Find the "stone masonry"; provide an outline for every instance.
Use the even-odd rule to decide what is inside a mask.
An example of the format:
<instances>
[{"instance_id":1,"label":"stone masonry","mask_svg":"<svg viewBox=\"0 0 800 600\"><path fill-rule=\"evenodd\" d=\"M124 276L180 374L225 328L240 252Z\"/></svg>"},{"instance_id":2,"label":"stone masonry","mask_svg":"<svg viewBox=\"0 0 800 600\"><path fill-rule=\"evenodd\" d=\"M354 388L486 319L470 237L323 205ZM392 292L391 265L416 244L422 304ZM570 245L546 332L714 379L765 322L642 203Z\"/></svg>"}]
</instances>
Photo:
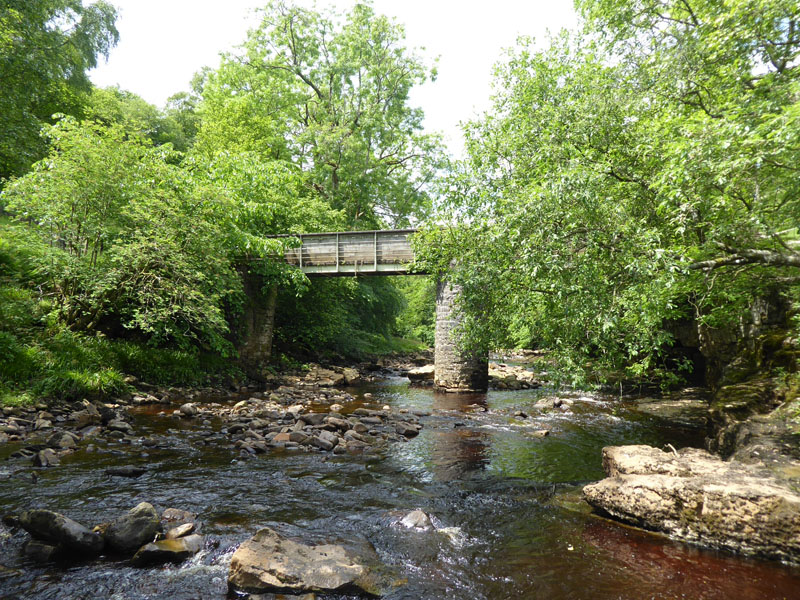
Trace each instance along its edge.
<instances>
[{"instance_id":1,"label":"stone masonry","mask_svg":"<svg viewBox=\"0 0 800 600\"><path fill-rule=\"evenodd\" d=\"M460 290L460 286L441 280L437 287L435 343L435 369L434 382L437 387L447 392L482 392L488 389L488 352L465 352L459 348L457 336L460 319L457 310L457 301Z\"/></svg>"}]
</instances>

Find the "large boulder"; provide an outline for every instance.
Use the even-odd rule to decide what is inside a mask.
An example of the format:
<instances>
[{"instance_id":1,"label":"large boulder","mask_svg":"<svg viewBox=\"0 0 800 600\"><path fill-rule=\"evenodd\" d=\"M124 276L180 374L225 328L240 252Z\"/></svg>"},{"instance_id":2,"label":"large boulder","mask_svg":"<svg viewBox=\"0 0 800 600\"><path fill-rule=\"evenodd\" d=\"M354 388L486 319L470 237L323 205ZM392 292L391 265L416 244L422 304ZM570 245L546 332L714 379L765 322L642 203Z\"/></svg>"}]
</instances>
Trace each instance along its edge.
<instances>
[{"instance_id":1,"label":"large boulder","mask_svg":"<svg viewBox=\"0 0 800 600\"><path fill-rule=\"evenodd\" d=\"M19 519L20 526L36 539L53 543L73 551L89 555L96 555L102 552L104 545L104 540L100 535L91 531L84 526L58 513L42 509L36 509L22 512Z\"/></svg>"},{"instance_id":2,"label":"large boulder","mask_svg":"<svg viewBox=\"0 0 800 600\"><path fill-rule=\"evenodd\" d=\"M250 539L241 544L232 557L228 581L232 590L254 593L284 593L289 594L318 593L337 593L370 596L382 596L387 586L377 571L381 568L373 548L364 549L358 554L340 545L306 545L287 538L268 528L263 528Z\"/></svg>"},{"instance_id":3,"label":"large boulder","mask_svg":"<svg viewBox=\"0 0 800 600\"><path fill-rule=\"evenodd\" d=\"M685 448L679 452L666 452L647 446L622 446L603 448L603 464L609 478L585 487L583 491L585 500L602 514L645 529L664 532L675 538L709 547L792 562L800 562L800 495L760 465L748 465L733 461L724 461L702 450Z\"/></svg>"},{"instance_id":4,"label":"large boulder","mask_svg":"<svg viewBox=\"0 0 800 600\"><path fill-rule=\"evenodd\" d=\"M156 534L160 529L160 517L152 505L146 502L142 502L126 514L112 522L105 531L105 540L109 548L120 553L133 553L143 545L153 541Z\"/></svg>"}]
</instances>

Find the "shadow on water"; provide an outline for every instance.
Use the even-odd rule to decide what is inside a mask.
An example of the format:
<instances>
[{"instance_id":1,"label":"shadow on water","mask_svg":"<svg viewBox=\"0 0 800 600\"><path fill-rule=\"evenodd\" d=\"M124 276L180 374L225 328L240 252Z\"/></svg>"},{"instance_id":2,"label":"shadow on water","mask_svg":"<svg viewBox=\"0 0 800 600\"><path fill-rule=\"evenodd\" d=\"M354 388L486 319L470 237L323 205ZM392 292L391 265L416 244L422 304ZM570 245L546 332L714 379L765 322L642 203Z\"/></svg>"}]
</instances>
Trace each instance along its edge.
<instances>
[{"instance_id":1,"label":"shadow on water","mask_svg":"<svg viewBox=\"0 0 800 600\"><path fill-rule=\"evenodd\" d=\"M244 462L213 434L222 425L214 420L204 428L145 409L136 414L136 433L159 441L155 446L97 441L95 452L80 451L66 458L59 468L39 471L39 483L30 482L30 467L9 461L0 467L0 509L4 514L35 506L48 507L90 525L111 519L143 500L162 508L175 507L199 513L208 544L204 552L179 567L134 569L124 561L105 560L42 566L28 562L19 554L25 534L0 529L0 598L220 599L226 598L227 566L236 546L265 524L312 542L363 537L373 543L383 559L409 581L389 595L388 599L642 599L800 598L800 569L706 552L590 516L580 500L580 483L601 478L600 449L608 444L701 445L703 432L694 428L669 426L612 399L573 395L558 409L543 401L553 396L546 390L456 396L408 386L407 380L396 378L350 390L358 398L345 412L359 406L417 410L425 427L416 439L390 447L382 454L333 456L280 449ZM414 507L430 512L440 531L423 533L398 527L398 520ZM107 477L104 469L123 464L145 465L149 470L136 480ZM530 415L525 419L512 416L519 409ZM539 438L536 432L547 429L551 435Z\"/></svg>"}]
</instances>

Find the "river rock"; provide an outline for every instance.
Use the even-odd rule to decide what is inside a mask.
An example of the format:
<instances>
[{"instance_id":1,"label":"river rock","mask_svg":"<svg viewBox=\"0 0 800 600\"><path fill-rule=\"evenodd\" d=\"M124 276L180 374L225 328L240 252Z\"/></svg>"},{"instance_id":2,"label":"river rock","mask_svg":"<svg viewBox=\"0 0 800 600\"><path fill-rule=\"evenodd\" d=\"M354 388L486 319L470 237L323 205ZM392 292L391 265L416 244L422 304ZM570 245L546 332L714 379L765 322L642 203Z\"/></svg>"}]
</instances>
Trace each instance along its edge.
<instances>
[{"instance_id":1,"label":"river rock","mask_svg":"<svg viewBox=\"0 0 800 600\"><path fill-rule=\"evenodd\" d=\"M673 454L646 446L622 446L603 448L603 465L609 477L597 483L586 486L583 491L585 500L602 514L645 529L664 532L677 539L710 547L792 562L800 562L800 496L763 467L722 460L702 450L687 448Z\"/></svg>"},{"instance_id":2,"label":"river rock","mask_svg":"<svg viewBox=\"0 0 800 600\"><path fill-rule=\"evenodd\" d=\"M179 563L189 558L198 552L203 548L204 541L201 535L194 534L186 537L182 537L175 539L167 539L147 544L141 547L132 558L133 564L140 566L156 564L173 563Z\"/></svg>"},{"instance_id":3,"label":"river rock","mask_svg":"<svg viewBox=\"0 0 800 600\"><path fill-rule=\"evenodd\" d=\"M47 445L51 448L71 449L78 445L74 436L67 432L61 431L53 434L47 440Z\"/></svg>"},{"instance_id":4,"label":"river rock","mask_svg":"<svg viewBox=\"0 0 800 600\"><path fill-rule=\"evenodd\" d=\"M409 438L417 436L419 432L417 428L409 423L404 422L400 422L396 424L396 432L401 435L405 437Z\"/></svg>"},{"instance_id":5,"label":"river rock","mask_svg":"<svg viewBox=\"0 0 800 600\"><path fill-rule=\"evenodd\" d=\"M427 531L435 529L430 517L430 516L421 510L417 509L409 513L400 520L400 524L408 528L418 530Z\"/></svg>"},{"instance_id":6,"label":"river rock","mask_svg":"<svg viewBox=\"0 0 800 600\"><path fill-rule=\"evenodd\" d=\"M186 403L180 406L180 412L183 416L190 417L196 416L199 412L198 407L193 403Z\"/></svg>"},{"instance_id":7,"label":"river rock","mask_svg":"<svg viewBox=\"0 0 800 600\"><path fill-rule=\"evenodd\" d=\"M111 419L107 424L108 429L112 431L118 431L124 433L133 434L133 428L130 424L123 420L119 419Z\"/></svg>"},{"instance_id":8,"label":"river rock","mask_svg":"<svg viewBox=\"0 0 800 600\"><path fill-rule=\"evenodd\" d=\"M57 454L50 447L37 452L33 458L33 462L34 466L43 467L48 467L60 465L60 461Z\"/></svg>"},{"instance_id":9,"label":"river rock","mask_svg":"<svg viewBox=\"0 0 800 600\"><path fill-rule=\"evenodd\" d=\"M181 538L186 536L192 533L195 529L195 524L190 522L178 526L171 529L166 532L165 537L168 540Z\"/></svg>"},{"instance_id":10,"label":"river rock","mask_svg":"<svg viewBox=\"0 0 800 600\"><path fill-rule=\"evenodd\" d=\"M306 414L299 415L299 420L309 425L318 425L322 424L326 417L325 413L310 413Z\"/></svg>"},{"instance_id":11,"label":"river rock","mask_svg":"<svg viewBox=\"0 0 800 600\"><path fill-rule=\"evenodd\" d=\"M39 541L34 539L30 539L25 544L23 548L24 555L34 561L42 563L51 561L58 555L59 550L58 546Z\"/></svg>"},{"instance_id":12,"label":"river rock","mask_svg":"<svg viewBox=\"0 0 800 600\"><path fill-rule=\"evenodd\" d=\"M83 554L96 555L102 552L104 545L104 540L100 535L91 531L84 526L58 513L42 509L36 509L22 512L19 519L19 525L33 537L39 540L53 543Z\"/></svg>"},{"instance_id":13,"label":"river rock","mask_svg":"<svg viewBox=\"0 0 800 600\"><path fill-rule=\"evenodd\" d=\"M174 508L166 508L162 514L162 520L168 523L194 523L198 515L185 510Z\"/></svg>"},{"instance_id":14,"label":"river rock","mask_svg":"<svg viewBox=\"0 0 800 600\"><path fill-rule=\"evenodd\" d=\"M282 593L293 594L334 592L344 594L381 596L385 590L383 583L375 573L375 567L379 565L374 549L365 549L368 556L358 555L342 546L329 544L313 546L303 544L282 536L272 529L263 528L250 539L241 544L232 557L228 579L229 587L233 590L255 593Z\"/></svg>"},{"instance_id":15,"label":"river rock","mask_svg":"<svg viewBox=\"0 0 800 600\"><path fill-rule=\"evenodd\" d=\"M113 521L105 532L105 539L108 546L117 552L126 553L134 551L143 545L153 540L160 527L160 519L153 506L146 502L142 502L125 515Z\"/></svg>"},{"instance_id":16,"label":"river rock","mask_svg":"<svg viewBox=\"0 0 800 600\"><path fill-rule=\"evenodd\" d=\"M356 369L347 367L343 369L343 374L345 381L346 385L352 385L360 381L361 377L360 373Z\"/></svg>"},{"instance_id":17,"label":"river rock","mask_svg":"<svg viewBox=\"0 0 800 600\"><path fill-rule=\"evenodd\" d=\"M430 380L434 380L435 366L433 365L425 365L427 366L417 367L406 372L406 376L413 382Z\"/></svg>"}]
</instances>

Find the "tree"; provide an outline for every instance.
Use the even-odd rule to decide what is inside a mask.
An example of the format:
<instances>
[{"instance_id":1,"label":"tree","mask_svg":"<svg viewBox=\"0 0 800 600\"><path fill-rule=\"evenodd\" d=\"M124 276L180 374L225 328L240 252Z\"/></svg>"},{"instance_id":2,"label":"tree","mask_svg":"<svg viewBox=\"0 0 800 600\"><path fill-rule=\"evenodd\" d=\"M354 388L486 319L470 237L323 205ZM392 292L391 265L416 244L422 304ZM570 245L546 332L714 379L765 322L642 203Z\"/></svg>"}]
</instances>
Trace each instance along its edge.
<instances>
[{"instance_id":1,"label":"tree","mask_svg":"<svg viewBox=\"0 0 800 600\"><path fill-rule=\"evenodd\" d=\"M229 216L235 208L222 192L177 166L170 147L155 147L146 139L117 125L107 126L65 118L46 129L52 147L48 156L35 164L31 172L9 184L2 193L11 214L31 227L28 236L43 243L35 268L39 286L52 300L57 320L78 331L104 331L118 335L128 331L155 344L168 342L182 346L197 344L219 351L228 350L226 308L240 299L241 283L230 259L230 246L237 233L231 229Z\"/></svg>"},{"instance_id":2,"label":"tree","mask_svg":"<svg viewBox=\"0 0 800 600\"><path fill-rule=\"evenodd\" d=\"M262 24L250 33L239 53L225 56L218 70L204 74L200 112L203 120L198 136L198 150L208 153L226 148L257 153L265 160L281 160L293 163L308 174L308 186L334 208L344 210L349 224L357 228L405 224L412 215L420 215L428 203L425 187L439 166L441 146L437 137L421 134L423 111L409 106L409 90L436 74L425 67L420 58L403 48L403 29L383 16L377 16L368 4L357 4L345 17L294 7L282 2L271 2L264 10Z\"/></svg>"},{"instance_id":3,"label":"tree","mask_svg":"<svg viewBox=\"0 0 800 600\"><path fill-rule=\"evenodd\" d=\"M513 335L533 336L529 341L556 350L573 377L582 378L588 365L602 377L626 367L631 374L649 374L661 367L672 339L665 322L681 317L696 318L709 325L734 324L754 298L781 283L788 287L798 283L800 203L799 50L796 3L779 0L719 2L700 0L585 0L578 3L588 21L582 35L561 34L543 51L524 38L497 69L495 106L485 117L466 126L468 159L451 185L447 217L461 224L429 234L425 255L430 266L443 269L457 256L468 315L465 341L488 337L496 345L523 341Z\"/></svg>"},{"instance_id":4,"label":"tree","mask_svg":"<svg viewBox=\"0 0 800 600\"><path fill-rule=\"evenodd\" d=\"M115 25L116 11L110 4L101 0L84 7L80 0L3 0L0 4L0 79L3 89L0 95L0 120L4 124L0 130L0 179L21 174L46 151L39 133L42 124L50 122L54 113L80 113L83 99L91 87L85 72L97 65L98 55L106 55L119 39Z\"/></svg>"},{"instance_id":5,"label":"tree","mask_svg":"<svg viewBox=\"0 0 800 600\"><path fill-rule=\"evenodd\" d=\"M149 138L155 145L172 144L173 148L181 152L188 150L192 144L196 130L189 120L184 119L179 109L160 110L134 93L114 87L94 88L89 95L83 111L85 118L109 125L113 123L120 124L125 130L138 132ZM189 127L188 131L184 129L183 122Z\"/></svg>"}]
</instances>

